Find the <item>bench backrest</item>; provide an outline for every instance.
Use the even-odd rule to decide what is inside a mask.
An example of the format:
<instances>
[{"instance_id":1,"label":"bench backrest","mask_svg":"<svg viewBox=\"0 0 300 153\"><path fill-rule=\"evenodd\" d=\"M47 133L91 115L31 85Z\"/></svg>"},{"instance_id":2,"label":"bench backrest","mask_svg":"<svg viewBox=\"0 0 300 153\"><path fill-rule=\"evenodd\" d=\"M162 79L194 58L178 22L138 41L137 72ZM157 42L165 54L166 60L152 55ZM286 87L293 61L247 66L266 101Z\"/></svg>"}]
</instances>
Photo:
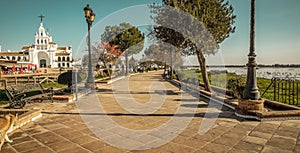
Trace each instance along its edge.
<instances>
[{"instance_id":1,"label":"bench backrest","mask_svg":"<svg viewBox=\"0 0 300 153\"><path fill-rule=\"evenodd\" d=\"M11 97L17 94L23 93L38 92L38 94L42 94L44 93L44 89L41 84L37 83L30 83L28 84L19 84L15 86L11 86L6 88L7 92L8 90L7 95L9 97ZM32 95L28 94L27 93L27 97Z\"/></svg>"}]
</instances>

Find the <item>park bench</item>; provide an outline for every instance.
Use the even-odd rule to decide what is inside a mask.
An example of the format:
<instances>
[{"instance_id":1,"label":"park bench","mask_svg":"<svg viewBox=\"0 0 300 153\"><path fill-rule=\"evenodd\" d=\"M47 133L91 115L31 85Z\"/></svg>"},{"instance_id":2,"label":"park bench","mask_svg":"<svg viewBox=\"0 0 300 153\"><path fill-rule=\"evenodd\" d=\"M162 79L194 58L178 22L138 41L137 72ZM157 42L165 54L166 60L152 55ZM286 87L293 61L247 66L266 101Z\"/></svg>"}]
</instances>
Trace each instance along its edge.
<instances>
[{"instance_id":1,"label":"park bench","mask_svg":"<svg viewBox=\"0 0 300 153\"><path fill-rule=\"evenodd\" d=\"M51 87L47 89L46 89L39 83L29 83L27 84L21 84L14 86L5 87L6 94L10 102L9 107L19 109L17 108L22 108L29 102L37 102L35 101L41 102L45 100L51 100L52 103L53 101L53 94L54 96L53 88Z\"/></svg>"}]
</instances>

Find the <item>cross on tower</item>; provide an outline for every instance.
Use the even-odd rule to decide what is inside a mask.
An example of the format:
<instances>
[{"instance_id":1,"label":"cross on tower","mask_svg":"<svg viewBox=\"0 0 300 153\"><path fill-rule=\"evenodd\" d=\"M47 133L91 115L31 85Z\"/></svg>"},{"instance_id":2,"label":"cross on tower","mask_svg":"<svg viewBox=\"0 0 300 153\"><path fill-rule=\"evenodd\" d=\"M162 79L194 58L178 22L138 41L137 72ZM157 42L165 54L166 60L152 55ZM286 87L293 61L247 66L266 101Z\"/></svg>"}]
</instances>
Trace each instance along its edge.
<instances>
[{"instance_id":1,"label":"cross on tower","mask_svg":"<svg viewBox=\"0 0 300 153\"><path fill-rule=\"evenodd\" d=\"M41 23L43 19L44 18L46 17L41 14L41 15L37 17L41 18Z\"/></svg>"}]
</instances>

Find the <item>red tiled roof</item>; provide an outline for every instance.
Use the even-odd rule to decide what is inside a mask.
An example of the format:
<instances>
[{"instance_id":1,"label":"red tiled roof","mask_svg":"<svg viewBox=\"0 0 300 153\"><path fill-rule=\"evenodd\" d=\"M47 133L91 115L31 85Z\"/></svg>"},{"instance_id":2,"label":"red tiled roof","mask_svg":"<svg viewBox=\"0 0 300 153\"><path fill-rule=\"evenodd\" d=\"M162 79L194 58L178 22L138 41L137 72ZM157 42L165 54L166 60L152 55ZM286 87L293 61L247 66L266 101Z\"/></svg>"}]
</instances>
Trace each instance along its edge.
<instances>
[{"instance_id":1,"label":"red tiled roof","mask_svg":"<svg viewBox=\"0 0 300 153\"><path fill-rule=\"evenodd\" d=\"M67 47L57 47L57 50L67 50Z\"/></svg>"},{"instance_id":2,"label":"red tiled roof","mask_svg":"<svg viewBox=\"0 0 300 153\"><path fill-rule=\"evenodd\" d=\"M0 52L0 56L23 56L25 54L26 55L29 53L19 52Z\"/></svg>"},{"instance_id":3,"label":"red tiled roof","mask_svg":"<svg viewBox=\"0 0 300 153\"><path fill-rule=\"evenodd\" d=\"M30 48L30 46L24 46L23 45L22 50L26 50Z\"/></svg>"},{"instance_id":4,"label":"red tiled roof","mask_svg":"<svg viewBox=\"0 0 300 153\"><path fill-rule=\"evenodd\" d=\"M61 53L56 53L55 56L69 56L70 54L71 53L63 52L59 52Z\"/></svg>"}]
</instances>

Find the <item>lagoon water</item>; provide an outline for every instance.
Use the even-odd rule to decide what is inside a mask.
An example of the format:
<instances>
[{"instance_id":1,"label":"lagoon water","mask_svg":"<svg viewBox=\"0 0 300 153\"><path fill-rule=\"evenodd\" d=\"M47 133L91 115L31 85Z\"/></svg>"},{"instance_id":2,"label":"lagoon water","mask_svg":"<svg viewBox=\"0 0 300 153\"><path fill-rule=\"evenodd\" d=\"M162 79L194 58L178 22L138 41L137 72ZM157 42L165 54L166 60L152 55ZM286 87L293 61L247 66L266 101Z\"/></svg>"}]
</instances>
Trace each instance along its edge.
<instances>
[{"instance_id":1,"label":"lagoon water","mask_svg":"<svg viewBox=\"0 0 300 153\"><path fill-rule=\"evenodd\" d=\"M262 78L272 79L273 77L288 78L293 79L300 80L300 68L289 68L269 67L265 67L263 68L258 68L257 71L257 77ZM224 68L216 67L210 67L209 70L212 71L217 70L215 71L223 70L227 70L227 72L232 73L234 73L238 75L246 75L247 73L247 68L237 67L228 67Z\"/></svg>"}]
</instances>

